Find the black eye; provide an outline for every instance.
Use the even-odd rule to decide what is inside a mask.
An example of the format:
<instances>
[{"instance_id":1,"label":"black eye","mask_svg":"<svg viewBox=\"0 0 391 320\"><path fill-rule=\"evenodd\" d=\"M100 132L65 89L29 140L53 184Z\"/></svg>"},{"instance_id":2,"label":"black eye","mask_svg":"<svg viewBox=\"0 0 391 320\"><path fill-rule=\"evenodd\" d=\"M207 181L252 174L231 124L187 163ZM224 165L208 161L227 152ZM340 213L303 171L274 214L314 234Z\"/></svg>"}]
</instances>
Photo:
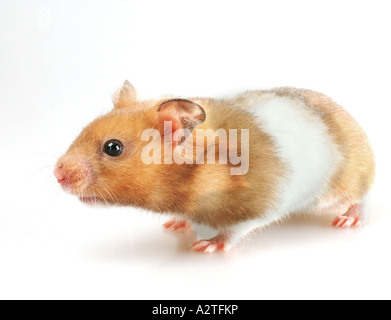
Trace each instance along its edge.
<instances>
[{"instance_id":1,"label":"black eye","mask_svg":"<svg viewBox=\"0 0 391 320\"><path fill-rule=\"evenodd\" d=\"M123 146L121 142L117 140L110 140L106 142L103 149L104 153L112 157L116 157L120 156L123 150Z\"/></svg>"}]
</instances>

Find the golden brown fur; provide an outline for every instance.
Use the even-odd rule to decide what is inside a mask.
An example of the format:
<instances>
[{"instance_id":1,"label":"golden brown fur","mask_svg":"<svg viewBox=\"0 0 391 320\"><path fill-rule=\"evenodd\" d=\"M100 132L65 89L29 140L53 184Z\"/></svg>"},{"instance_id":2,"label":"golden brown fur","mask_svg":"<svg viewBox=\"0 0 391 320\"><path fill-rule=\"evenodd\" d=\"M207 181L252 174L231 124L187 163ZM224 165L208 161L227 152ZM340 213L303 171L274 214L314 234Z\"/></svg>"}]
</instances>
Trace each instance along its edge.
<instances>
[{"instance_id":1,"label":"golden brown fur","mask_svg":"<svg viewBox=\"0 0 391 320\"><path fill-rule=\"evenodd\" d=\"M174 213L192 221L205 224L218 229L222 229L243 221L260 217L266 212L271 210L277 202L277 185L281 177L287 169L277 156L273 141L266 133L262 132L252 113L239 106L244 102L243 97L232 100L192 99L204 108L207 120L196 129L250 129L249 149L250 167L247 175L235 176L230 174L231 163L223 164L144 164L140 156L142 148L149 142L141 141L141 134L145 129L156 128L163 134L163 124L157 115L160 106L166 99L138 102L134 88L128 83L114 99L114 109L108 114L97 119L85 128L58 164L82 182L83 172L90 172L88 183L75 183L70 188L71 192L82 197L93 197L112 204L137 206L160 213ZM309 108L320 115L329 128L330 133L345 159L329 184L329 189L323 200L337 200L342 202L353 203L367 193L373 181L374 171L373 155L364 132L348 113L326 96L312 91L287 88L281 88L270 91L261 91L257 94L271 93L304 101ZM108 158L101 149L106 141L114 138L122 141L124 145L124 153L118 158ZM198 143L193 139L194 146ZM216 158L219 150L217 146Z\"/></svg>"},{"instance_id":2,"label":"golden brown fur","mask_svg":"<svg viewBox=\"0 0 391 320\"><path fill-rule=\"evenodd\" d=\"M230 176L230 164L202 165L153 164L145 165L141 160L140 154L143 147L147 142L141 142L142 131L149 128L161 128L161 124L157 123L156 111L161 101L143 102L142 112L138 102L133 110L128 104L124 109L119 106L110 113L97 119L86 127L61 161L77 156L86 156L94 169L93 183L86 190L73 190L86 197L95 196L113 204L140 206L158 212L173 213L184 216L193 221L206 224L216 228L225 227L250 218L254 218L271 208L276 200L275 193L277 177L282 174L283 167L274 153L273 145L268 136L261 132L250 113L234 106L227 106L225 101L201 100L207 114L207 121L198 129L250 129L250 172L244 176ZM114 137L124 142L126 152L120 159L108 159L101 150L104 142Z\"/></svg>"}]
</instances>

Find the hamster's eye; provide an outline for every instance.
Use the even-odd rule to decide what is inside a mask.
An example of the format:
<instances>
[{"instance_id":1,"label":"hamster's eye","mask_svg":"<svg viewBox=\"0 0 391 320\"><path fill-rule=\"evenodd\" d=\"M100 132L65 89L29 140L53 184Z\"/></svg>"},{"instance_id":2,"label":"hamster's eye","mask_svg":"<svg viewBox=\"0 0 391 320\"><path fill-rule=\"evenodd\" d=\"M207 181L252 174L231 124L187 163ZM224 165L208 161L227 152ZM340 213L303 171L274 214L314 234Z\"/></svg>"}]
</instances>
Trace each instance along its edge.
<instances>
[{"instance_id":1,"label":"hamster's eye","mask_svg":"<svg viewBox=\"0 0 391 320\"><path fill-rule=\"evenodd\" d=\"M103 149L103 152L112 157L116 157L120 156L123 150L123 146L121 142L117 140L110 140L106 142Z\"/></svg>"}]
</instances>

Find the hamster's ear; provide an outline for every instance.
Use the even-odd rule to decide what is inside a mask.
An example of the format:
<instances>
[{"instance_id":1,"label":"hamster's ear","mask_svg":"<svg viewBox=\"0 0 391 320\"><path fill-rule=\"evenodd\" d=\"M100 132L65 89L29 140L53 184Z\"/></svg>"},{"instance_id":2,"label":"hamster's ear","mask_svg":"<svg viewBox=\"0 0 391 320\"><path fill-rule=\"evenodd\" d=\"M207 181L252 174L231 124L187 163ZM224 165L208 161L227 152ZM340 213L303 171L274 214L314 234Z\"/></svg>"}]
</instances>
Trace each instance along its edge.
<instances>
[{"instance_id":1,"label":"hamster's ear","mask_svg":"<svg viewBox=\"0 0 391 320\"><path fill-rule=\"evenodd\" d=\"M182 129L187 131L191 133L196 127L205 122L206 118L206 113L204 109L198 104L192 101L184 99L173 99L161 103L158 109L158 115L159 121L163 126L166 121L172 121L172 133L174 134L177 130Z\"/></svg>"},{"instance_id":2,"label":"hamster's ear","mask_svg":"<svg viewBox=\"0 0 391 320\"><path fill-rule=\"evenodd\" d=\"M132 106L137 100L137 93L135 89L131 83L127 80L126 80L123 85L121 89L115 94L114 93L113 99L114 109L124 108L128 108Z\"/></svg>"}]
</instances>

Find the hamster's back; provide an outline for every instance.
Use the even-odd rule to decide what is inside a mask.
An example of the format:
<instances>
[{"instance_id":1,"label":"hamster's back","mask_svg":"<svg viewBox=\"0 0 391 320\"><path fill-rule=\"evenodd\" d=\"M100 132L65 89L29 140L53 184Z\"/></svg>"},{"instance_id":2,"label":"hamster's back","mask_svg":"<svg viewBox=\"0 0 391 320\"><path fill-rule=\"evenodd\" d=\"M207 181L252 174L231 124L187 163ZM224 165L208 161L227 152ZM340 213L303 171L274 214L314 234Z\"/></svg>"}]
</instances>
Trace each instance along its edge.
<instances>
[{"instance_id":1,"label":"hamster's back","mask_svg":"<svg viewBox=\"0 0 391 320\"><path fill-rule=\"evenodd\" d=\"M364 130L348 112L330 98L323 94L309 90L286 87L263 91L249 91L241 94L234 98L230 102L252 111L259 119L262 129L272 136L278 146L280 155L291 169L290 186L285 189L285 202L288 207L294 207L298 211L312 207L311 203L321 207L331 207L339 205L347 205L357 202L367 194L374 181L375 163L373 153ZM297 195L298 190L301 196L295 197L290 195Z\"/></svg>"}]
</instances>

